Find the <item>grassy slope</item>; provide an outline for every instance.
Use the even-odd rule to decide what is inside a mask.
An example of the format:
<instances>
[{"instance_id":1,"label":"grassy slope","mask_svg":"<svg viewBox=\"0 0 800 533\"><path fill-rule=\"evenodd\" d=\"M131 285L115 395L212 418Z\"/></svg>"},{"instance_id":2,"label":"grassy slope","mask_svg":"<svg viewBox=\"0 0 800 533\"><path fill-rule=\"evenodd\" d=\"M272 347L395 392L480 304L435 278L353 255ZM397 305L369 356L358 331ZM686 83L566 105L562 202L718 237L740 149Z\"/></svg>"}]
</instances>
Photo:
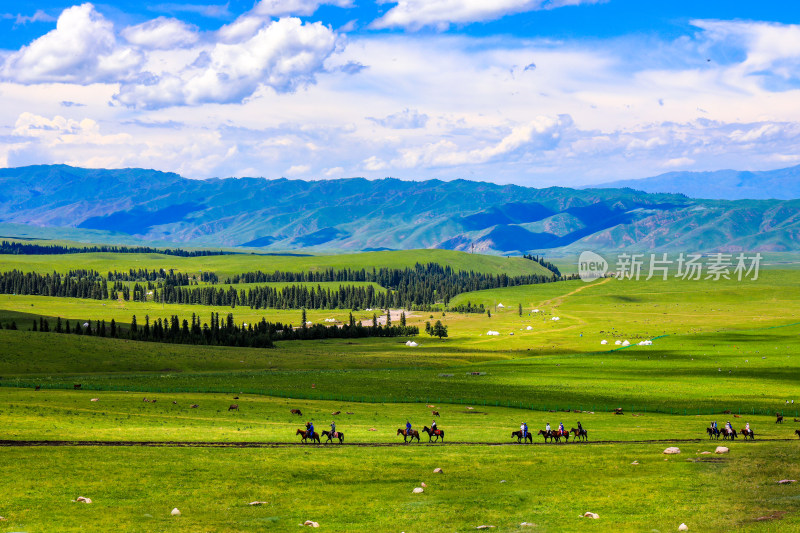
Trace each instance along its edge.
<instances>
[{"instance_id":1,"label":"grassy slope","mask_svg":"<svg viewBox=\"0 0 800 533\"><path fill-rule=\"evenodd\" d=\"M37 382L69 384L74 378L95 387L119 390L134 386L146 390L172 390L277 392L290 396L342 397L354 394L374 399L515 402L539 408L623 405L666 410L781 409L786 399L800 399L799 326L772 327L800 322L796 272L766 272L759 282L718 284L675 281L564 283L473 293L462 298L490 304L501 300L507 307L488 318L484 315L435 315L450 326L451 338L440 341L422 337L418 349L403 347L404 339L339 340L279 343L278 349L265 351L159 345L111 340L86 339L25 332L0 332L9 350L0 361L2 375L38 374ZM666 333L651 346L614 350L614 345L600 346L600 340L653 338ZM517 316L516 303L539 307L544 313ZM267 318L297 321L296 312L268 311ZM315 322L328 315L346 319L346 310L309 314ZM256 318L250 310L233 310L238 321ZM93 318L83 307L79 312L65 309L66 316ZM98 302L70 301L77 306L94 305L108 313ZM422 325L430 317L420 314L408 322ZM485 336L488 328L502 332L500 337ZM208 312L208 308L187 306L186 311ZM59 378L58 374L70 372L81 376ZM472 371L487 372L485 376L469 376ZM165 368L179 371L159 374ZM60 350L49 348L58 341Z\"/></svg>"},{"instance_id":2,"label":"grassy slope","mask_svg":"<svg viewBox=\"0 0 800 533\"><path fill-rule=\"evenodd\" d=\"M311 271L330 268L368 269L385 267L396 268L412 267L417 263L437 263L450 266L454 269L496 274L523 275L536 273L545 274L549 272L537 263L521 258L507 258L445 250L406 250L402 251L367 252L352 254L297 257L287 256L233 255L186 258L156 254L123 254L101 253L27 256L23 255L0 255L0 270L19 269L25 271L50 272L54 271L65 272L71 269L93 269L103 273L110 270L125 271L131 268L168 269L194 274L202 270L216 272L220 278L249 271Z\"/></svg>"}]
</instances>

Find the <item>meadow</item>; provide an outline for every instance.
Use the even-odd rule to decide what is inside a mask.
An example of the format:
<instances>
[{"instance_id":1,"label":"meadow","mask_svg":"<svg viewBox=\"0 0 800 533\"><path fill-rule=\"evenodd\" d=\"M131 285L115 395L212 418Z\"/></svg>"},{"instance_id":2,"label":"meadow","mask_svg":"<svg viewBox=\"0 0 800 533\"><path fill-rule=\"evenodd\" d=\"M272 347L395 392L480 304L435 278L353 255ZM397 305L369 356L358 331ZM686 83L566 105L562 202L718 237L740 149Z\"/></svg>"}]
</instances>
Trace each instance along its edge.
<instances>
[{"instance_id":1,"label":"meadow","mask_svg":"<svg viewBox=\"0 0 800 533\"><path fill-rule=\"evenodd\" d=\"M0 460L5 475L0 483L0 530L250 531L295 529L307 518L333 530L461 531L487 524L499 531L540 530L671 531L684 521L693 530L790 530L800 524L798 484L777 485L779 479L798 479L800 384L800 270L770 268L755 281L614 280L570 281L473 292L457 296L449 305L483 304L492 315L443 311L407 311L410 325L440 320L449 327L446 339L416 336L417 348L405 346L406 337L278 342L272 350L152 343L29 331L33 320L129 320L196 313L205 322L211 312L232 313L237 323L265 320L300 323L300 310L254 309L5 295L0 296L0 325L18 324L18 331L0 329L0 423L5 441L123 441L216 443L217 447L111 447L105 446L3 447ZM268 261L272 269L308 268L382 261L384 252L331 258L232 256L195 258L217 262L211 270L233 274L255 269L248 261ZM58 270L74 268L123 269L120 254L78 254L71 256L14 256L12 268ZM534 433L547 424L574 427L579 419L589 432L589 444L515 445L509 435L525 420ZM756 442L733 441L728 455L699 455L723 442L707 442L705 427L731 419L737 429L749 422L756 431ZM310 419L320 431L335 419L347 445L299 446L294 432ZM395 430L410 420L418 430L431 423L434 408L447 443L403 445ZM474 262L476 270L535 264L525 259L488 258ZM308 310L309 321L346 320L350 310ZM468 266L482 256L445 252L438 258ZM428 261L434 255L403 253L389 267ZM684 453L669 458L660 453L674 443ZM91 505L71 503L79 494L94 499ZM371 321L372 312L354 312L356 320ZM586 510L600 514L600 520L579 518ZM410 493L422 481L429 486L423 494ZM774 424L776 412L784 413L784 424ZM12 263L0 256L3 271ZM175 266L186 259L168 256ZM174 506L184 515L168 516ZM623 406L623 417L610 412Z\"/></svg>"}]
</instances>

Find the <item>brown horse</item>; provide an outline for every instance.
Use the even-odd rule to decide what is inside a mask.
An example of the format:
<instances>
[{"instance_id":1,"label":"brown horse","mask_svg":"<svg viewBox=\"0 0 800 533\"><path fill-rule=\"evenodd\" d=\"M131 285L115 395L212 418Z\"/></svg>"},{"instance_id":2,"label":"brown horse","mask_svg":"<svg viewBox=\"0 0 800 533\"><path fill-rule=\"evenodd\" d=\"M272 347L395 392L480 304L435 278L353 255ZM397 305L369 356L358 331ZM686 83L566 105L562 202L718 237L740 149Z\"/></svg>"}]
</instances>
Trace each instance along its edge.
<instances>
[{"instance_id":1,"label":"brown horse","mask_svg":"<svg viewBox=\"0 0 800 533\"><path fill-rule=\"evenodd\" d=\"M588 435L586 430L581 428L581 429L572 428L571 427L570 432L574 434L575 438L574 441L576 441L580 439L584 441L588 441Z\"/></svg>"},{"instance_id":2,"label":"brown horse","mask_svg":"<svg viewBox=\"0 0 800 533\"><path fill-rule=\"evenodd\" d=\"M517 431L513 431L511 435L512 438L516 437L518 439L518 443L522 443L523 441L522 432L523 431L519 430ZM529 441L532 443L533 442L532 435L529 431L525 437L525 442Z\"/></svg>"},{"instance_id":3,"label":"brown horse","mask_svg":"<svg viewBox=\"0 0 800 533\"><path fill-rule=\"evenodd\" d=\"M744 439L744 440L751 439L749 440L754 440L754 434L753 430L749 430L745 428L740 431L741 435L743 435Z\"/></svg>"},{"instance_id":4,"label":"brown horse","mask_svg":"<svg viewBox=\"0 0 800 533\"><path fill-rule=\"evenodd\" d=\"M552 431L553 435L555 438L557 443L559 443L561 438L563 437L566 443L568 443L570 435L571 434L567 431L563 431L559 430Z\"/></svg>"},{"instance_id":5,"label":"brown horse","mask_svg":"<svg viewBox=\"0 0 800 533\"><path fill-rule=\"evenodd\" d=\"M408 439L411 439L411 443L415 437L419 443L420 441L419 432L413 429L409 432L402 428L397 429L397 435L402 435L404 438L404 442L408 442Z\"/></svg>"},{"instance_id":6,"label":"brown horse","mask_svg":"<svg viewBox=\"0 0 800 533\"><path fill-rule=\"evenodd\" d=\"M305 444L309 438L313 442L315 441L320 444L320 438L319 434L315 432L313 433L299 429L298 428L295 435L301 435L301 441Z\"/></svg>"},{"instance_id":7,"label":"brown horse","mask_svg":"<svg viewBox=\"0 0 800 533\"><path fill-rule=\"evenodd\" d=\"M708 434L710 439L719 439L720 431L719 429L711 427L707 427L706 429L707 433Z\"/></svg>"},{"instance_id":8,"label":"brown horse","mask_svg":"<svg viewBox=\"0 0 800 533\"><path fill-rule=\"evenodd\" d=\"M334 437L338 439L340 444L343 444L344 436L343 432L337 431L334 436L333 432L324 429L321 433L322 437L327 437L326 443L331 442Z\"/></svg>"},{"instance_id":9,"label":"brown horse","mask_svg":"<svg viewBox=\"0 0 800 533\"><path fill-rule=\"evenodd\" d=\"M297 415L302 416L302 412L298 409L291 409L291 414L293 414Z\"/></svg>"},{"instance_id":10,"label":"brown horse","mask_svg":"<svg viewBox=\"0 0 800 533\"><path fill-rule=\"evenodd\" d=\"M549 438L550 439L554 441L555 441L555 437L553 434L554 432L550 430L539 430L537 434L543 436L545 444L546 443L547 443Z\"/></svg>"},{"instance_id":11,"label":"brown horse","mask_svg":"<svg viewBox=\"0 0 800 533\"><path fill-rule=\"evenodd\" d=\"M444 443L444 431L440 429L433 430L424 425L422 432L423 431L429 435L429 443L433 437L436 437L436 441L437 443L440 437Z\"/></svg>"},{"instance_id":12,"label":"brown horse","mask_svg":"<svg viewBox=\"0 0 800 533\"><path fill-rule=\"evenodd\" d=\"M776 413L776 424L784 422L783 421L783 415Z\"/></svg>"},{"instance_id":13,"label":"brown horse","mask_svg":"<svg viewBox=\"0 0 800 533\"><path fill-rule=\"evenodd\" d=\"M723 440L727 440L729 437L732 441L733 440L737 437L737 433L734 429L722 428L724 429L720 430L723 437Z\"/></svg>"}]
</instances>

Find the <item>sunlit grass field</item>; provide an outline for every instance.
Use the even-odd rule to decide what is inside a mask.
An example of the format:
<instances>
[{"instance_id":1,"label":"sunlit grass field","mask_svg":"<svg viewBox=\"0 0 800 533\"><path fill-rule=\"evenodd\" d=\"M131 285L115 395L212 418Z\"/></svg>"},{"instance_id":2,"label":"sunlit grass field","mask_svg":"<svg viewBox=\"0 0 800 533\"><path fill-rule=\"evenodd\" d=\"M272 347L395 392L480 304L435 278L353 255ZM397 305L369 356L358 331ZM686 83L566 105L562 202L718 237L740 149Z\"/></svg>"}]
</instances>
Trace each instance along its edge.
<instances>
[{"instance_id":1,"label":"sunlit grass field","mask_svg":"<svg viewBox=\"0 0 800 533\"><path fill-rule=\"evenodd\" d=\"M153 318L233 313L236 323L265 320L300 323L300 311L10 296L0 295L0 324L16 322L19 331L0 330L0 425L3 439L284 443L299 441L294 432L310 419L321 431L335 418L348 443L387 444L402 442L395 432L409 419L417 430L431 422L434 408L447 443L384 447L176 448L53 447L0 449L0 514L2 531L215 531L292 530L308 518L333 531L467 531L484 524L498 526L492 531L674 531L684 521L692 531L748 530L785 531L800 527L800 485L777 485L779 479L798 479L800 377L800 271L764 270L757 281L574 281L474 292L458 296L450 305L483 303L492 315L407 311L409 325L442 320L450 335L441 340L422 334L415 349L405 346L406 337L279 342L270 350L174 345L28 331L37 318L80 320ZM490 446L478 443L513 443L510 435L524 420L535 433L547 423L575 427L579 419L589 432L589 445ZM24 256L15 267L0 256L2 268L57 270L94 267L101 272L141 267L116 254L111 257ZM299 258L226 256L196 259L219 262L208 269L232 274L249 270L289 269ZM705 427L731 419L738 431L748 421L756 431L756 442L731 442L728 455L698 455L723 442L707 442ZM354 255L305 259L300 269L358 263ZM346 320L351 310L308 310L309 321ZM433 260L418 252L393 257L391 267ZM671 444L640 441L677 439L683 454L667 458L660 452ZM475 269L515 265L517 260L493 258ZM358 311L354 318L369 323L374 312ZM147 268L169 268L158 255ZM71 503L79 495L93 498L92 505ZM422 495L410 493L423 480L429 486ZM600 520L579 518L586 510L600 514ZM784 424L775 424L776 411L785 415ZM609 412L617 406L625 410L621 417ZM184 514L170 517L173 506Z\"/></svg>"}]
</instances>

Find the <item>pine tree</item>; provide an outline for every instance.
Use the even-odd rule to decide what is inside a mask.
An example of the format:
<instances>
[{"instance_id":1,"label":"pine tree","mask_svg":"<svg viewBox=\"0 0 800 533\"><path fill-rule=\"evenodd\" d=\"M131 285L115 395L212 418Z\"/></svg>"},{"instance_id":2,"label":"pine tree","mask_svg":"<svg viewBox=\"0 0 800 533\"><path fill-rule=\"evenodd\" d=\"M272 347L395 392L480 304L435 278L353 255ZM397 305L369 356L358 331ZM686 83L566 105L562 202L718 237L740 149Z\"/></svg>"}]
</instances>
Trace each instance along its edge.
<instances>
[{"instance_id":1,"label":"pine tree","mask_svg":"<svg viewBox=\"0 0 800 533\"><path fill-rule=\"evenodd\" d=\"M521 302L518 306L518 315L521 317L523 313L522 305Z\"/></svg>"},{"instance_id":2,"label":"pine tree","mask_svg":"<svg viewBox=\"0 0 800 533\"><path fill-rule=\"evenodd\" d=\"M439 337L440 339L448 336L447 326L443 325L441 321L438 319L433 328L433 335Z\"/></svg>"},{"instance_id":3,"label":"pine tree","mask_svg":"<svg viewBox=\"0 0 800 533\"><path fill-rule=\"evenodd\" d=\"M401 313L400 318L401 326L404 327L406 326L406 316L404 311L402 312Z\"/></svg>"}]
</instances>

